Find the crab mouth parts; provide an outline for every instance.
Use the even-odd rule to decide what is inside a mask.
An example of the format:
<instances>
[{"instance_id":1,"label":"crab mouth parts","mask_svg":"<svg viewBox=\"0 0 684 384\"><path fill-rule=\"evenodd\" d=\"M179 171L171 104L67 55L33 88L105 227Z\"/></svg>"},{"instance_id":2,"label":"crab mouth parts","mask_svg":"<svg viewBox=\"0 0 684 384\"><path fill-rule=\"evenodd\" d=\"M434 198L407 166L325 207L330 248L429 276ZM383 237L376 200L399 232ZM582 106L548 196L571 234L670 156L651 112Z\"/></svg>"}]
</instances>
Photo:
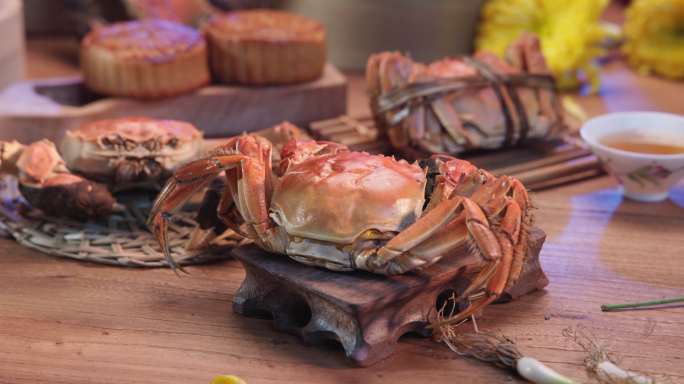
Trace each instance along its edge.
<instances>
[{"instance_id":1,"label":"crab mouth parts","mask_svg":"<svg viewBox=\"0 0 684 384\"><path fill-rule=\"evenodd\" d=\"M113 135L111 136L103 137L100 141L100 146L105 149L112 150L117 152L126 151L144 150L145 151L156 152L160 151L163 147L167 146L174 149L178 147L179 141L177 138L172 138L167 141L165 141L158 137L152 138L139 142L131 139L125 138L120 135Z\"/></svg>"},{"instance_id":2,"label":"crab mouth parts","mask_svg":"<svg viewBox=\"0 0 684 384\"><path fill-rule=\"evenodd\" d=\"M158 161L148 158L126 158L117 164L114 175L114 181L117 185L122 184L132 184L148 182L152 181L153 182L159 181L164 175L164 169Z\"/></svg>"}]
</instances>

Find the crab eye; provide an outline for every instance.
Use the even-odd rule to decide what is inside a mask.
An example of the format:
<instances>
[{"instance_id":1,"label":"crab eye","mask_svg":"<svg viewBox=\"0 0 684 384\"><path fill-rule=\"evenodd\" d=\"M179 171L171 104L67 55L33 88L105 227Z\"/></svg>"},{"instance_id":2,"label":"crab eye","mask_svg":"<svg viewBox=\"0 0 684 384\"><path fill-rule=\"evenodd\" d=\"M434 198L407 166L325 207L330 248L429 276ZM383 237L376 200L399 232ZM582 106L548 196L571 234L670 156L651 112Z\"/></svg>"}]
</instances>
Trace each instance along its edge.
<instances>
[{"instance_id":1,"label":"crab eye","mask_svg":"<svg viewBox=\"0 0 684 384\"><path fill-rule=\"evenodd\" d=\"M104 137L100 139L100 143L102 147L109 149L115 149L116 147L116 143L109 137Z\"/></svg>"},{"instance_id":2,"label":"crab eye","mask_svg":"<svg viewBox=\"0 0 684 384\"><path fill-rule=\"evenodd\" d=\"M125 149L128 151L134 150L137 146L137 143L132 140L126 139L123 144L124 144Z\"/></svg>"},{"instance_id":3,"label":"crab eye","mask_svg":"<svg viewBox=\"0 0 684 384\"><path fill-rule=\"evenodd\" d=\"M124 139L117 135L115 136L107 136L100 138L100 142L102 146L108 149L118 150L122 147L124 147L128 150L128 146L125 142Z\"/></svg>"},{"instance_id":4,"label":"crab eye","mask_svg":"<svg viewBox=\"0 0 684 384\"><path fill-rule=\"evenodd\" d=\"M171 138L166 144L175 149L178 145L178 139L176 138Z\"/></svg>"},{"instance_id":5,"label":"crab eye","mask_svg":"<svg viewBox=\"0 0 684 384\"><path fill-rule=\"evenodd\" d=\"M143 147L150 151L156 151L160 149L161 145L161 144L158 140L154 139L150 139L142 143Z\"/></svg>"}]
</instances>

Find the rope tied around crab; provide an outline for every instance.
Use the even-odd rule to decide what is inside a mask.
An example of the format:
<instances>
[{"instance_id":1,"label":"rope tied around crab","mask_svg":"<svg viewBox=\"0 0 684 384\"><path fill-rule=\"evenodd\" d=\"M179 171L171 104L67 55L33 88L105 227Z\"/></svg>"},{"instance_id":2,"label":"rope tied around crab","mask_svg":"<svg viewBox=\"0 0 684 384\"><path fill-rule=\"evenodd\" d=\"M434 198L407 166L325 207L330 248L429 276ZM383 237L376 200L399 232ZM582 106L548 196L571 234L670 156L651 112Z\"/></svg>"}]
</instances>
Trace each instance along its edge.
<instances>
[{"instance_id":1,"label":"rope tied around crab","mask_svg":"<svg viewBox=\"0 0 684 384\"><path fill-rule=\"evenodd\" d=\"M473 58L463 59L478 70L480 75L460 78L438 79L407 84L403 86L381 94L372 100L372 109L381 125L391 126L401 124L411 113L416 106L430 107L437 117L443 130L451 123L444 114L435 109L435 101L454 96L465 91L480 88L491 88L495 94L505 121L505 136L503 147L513 146L527 139L530 128L530 123L524 106L519 95L518 88L523 87L549 91L555 95L556 91L555 81L551 75L527 73L521 74L502 74L498 73L486 64ZM464 123L485 136L489 136L488 132L467 119ZM477 149L474 143L465 136L466 149ZM511 113L511 109L515 109L515 113Z\"/></svg>"},{"instance_id":2,"label":"rope tied around crab","mask_svg":"<svg viewBox=\"0 0 684 384\"><path fill-rule=\"evenodd\" d=\"M453 155L476 149L494 149L513 146L530 139L545 139L565 130L555 81L549 72L536 37L524 33L510 48L505 59L486 52L477 52L474 57L446 58L425 64L414 61L409 57L397 52L382 52L371 56L367 63L366 77L371 106L377 127L384 133L394 147L400 150L412 147L423 153L447 153Z\"/></svg>"}]
</instances>

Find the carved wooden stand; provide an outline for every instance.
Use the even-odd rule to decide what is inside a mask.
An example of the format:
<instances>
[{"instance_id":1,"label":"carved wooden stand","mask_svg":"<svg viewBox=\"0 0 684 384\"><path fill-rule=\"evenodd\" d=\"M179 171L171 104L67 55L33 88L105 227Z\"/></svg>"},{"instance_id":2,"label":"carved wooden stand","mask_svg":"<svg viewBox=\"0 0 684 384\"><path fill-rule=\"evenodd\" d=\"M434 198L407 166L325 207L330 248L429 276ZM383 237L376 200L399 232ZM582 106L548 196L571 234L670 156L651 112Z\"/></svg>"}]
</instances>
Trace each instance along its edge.
<instances>
[{"instance_id":1,"label":"carved wooden stand","mask_svg":"<svg viewBox=\"0 0 684 384\"><path fill-rule=\"evenodd\" d=\"M415 332L428 336L430 331L424 326L435 316L437 302L441 294L447 294L464 288L473 272L465 268L469 260L456 258L442 261L422 271L399 276L388 277L361 272L338 273L297 263L284 256L266 253L255 246L248 246L233 250L234 255L245 267L246 277L235 297L233 308L239 314L258 317L271 316L276 329L299 335L305 342L316 343L329 339L340 341L348 358L357 365L368 366L387 357L392 353L399 338L407 332ZM548 281L540 267L538 255L546 235L539 229L533 229L530 238L529 256L518 283L503 295L502 300L510 300L547 285Z\"/></svg>"}]
</instances>

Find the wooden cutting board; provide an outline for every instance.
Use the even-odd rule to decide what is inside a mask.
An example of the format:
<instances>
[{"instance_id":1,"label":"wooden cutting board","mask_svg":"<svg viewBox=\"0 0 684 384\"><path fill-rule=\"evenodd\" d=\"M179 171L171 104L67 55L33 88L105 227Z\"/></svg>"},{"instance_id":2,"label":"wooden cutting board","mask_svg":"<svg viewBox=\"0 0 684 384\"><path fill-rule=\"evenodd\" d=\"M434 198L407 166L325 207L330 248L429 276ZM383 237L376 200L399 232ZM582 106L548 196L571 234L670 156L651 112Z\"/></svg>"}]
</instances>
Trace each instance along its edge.
<instances>
[{"instance_id":1,"label":"wooden cutting board","mask_svg":"<svg viewBox=\"0 0 684 384\"><path fill-rule=\"evenodd\" d=\"M256 87L211 85L189 94L153 101L99 97L85 88L80 77L57 78L16 83L0 93L0 140L18 140L26 143L45 138L55 141L59 140L66 130L74 128L86 122L99 119L126 116L144 116L175 119L191 122L205 132L205 137L224 137L266 128L285 120L304 126L311 122L338 116L346 112L346 98L347 86L345 77L333 66L328 63L322 77L315 81L303 84L284 86Z\"/></svg>"}]
</instances>

